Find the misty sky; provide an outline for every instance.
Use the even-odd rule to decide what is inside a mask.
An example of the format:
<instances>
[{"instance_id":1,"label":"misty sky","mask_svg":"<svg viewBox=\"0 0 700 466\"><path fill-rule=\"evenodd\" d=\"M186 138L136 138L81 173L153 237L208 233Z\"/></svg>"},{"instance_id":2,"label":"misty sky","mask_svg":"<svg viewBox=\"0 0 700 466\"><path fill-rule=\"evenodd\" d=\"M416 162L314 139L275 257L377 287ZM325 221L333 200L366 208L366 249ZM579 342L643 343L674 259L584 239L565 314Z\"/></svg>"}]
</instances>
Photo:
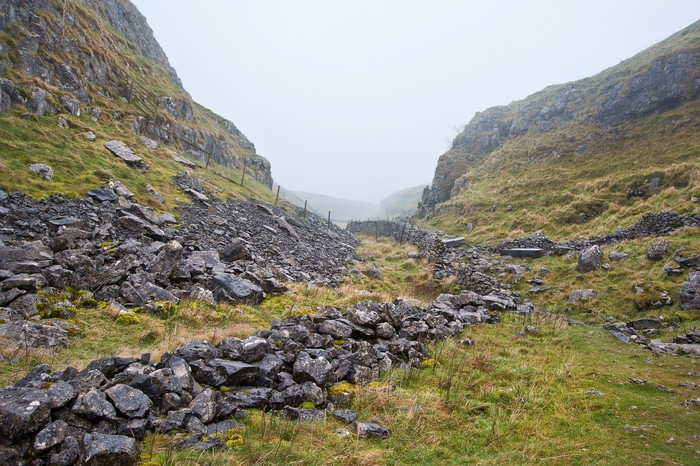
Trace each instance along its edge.
<instances>
[{"instance_id":1,"label":"misty sky","mask_svg":"<svg viewBox=\"0 0 700 466\"><path fill-rule=\"evenodd\" d=\"M572 1L343 0L132 0L144 15L184 85L196 101L235 123L255 145L258 153L270 160L274 179L287 189L320 193L343 198L375 202L400 189L431 182L438 157L447 150L458 126L467 123L477 111L523 98L549 85L578 80L595 74L630 57L700 19L700 0Z\"/></svg>"}]
</instances>

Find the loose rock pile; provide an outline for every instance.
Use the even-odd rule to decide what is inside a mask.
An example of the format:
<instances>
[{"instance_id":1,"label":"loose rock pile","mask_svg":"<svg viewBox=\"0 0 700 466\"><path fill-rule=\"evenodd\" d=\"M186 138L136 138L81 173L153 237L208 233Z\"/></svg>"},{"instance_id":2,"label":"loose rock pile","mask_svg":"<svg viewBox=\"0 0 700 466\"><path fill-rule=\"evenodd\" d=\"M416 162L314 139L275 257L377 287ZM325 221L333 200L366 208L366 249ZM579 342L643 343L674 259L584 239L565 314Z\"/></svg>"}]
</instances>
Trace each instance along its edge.
<instances>
[{"instance_id":1,"label":"loose rock pile","mask_svg":"<svg viewBox=\"0 0 700 466\"><path fill-rule=\"evenodd\" d=\"M178 446L204 450L222 445L232 430L242 426L232 419L248 408L279 411L282 415L294 419L319 419L331 412L341 419L348 419L348 413L334 410L334 406L347 402L350 396L339 382L364 385L395 364L420 368L422 358L428 357L427 343L458 334L468 325L493 321L492 311L502 309L501 303L471 292L458 295L442 295L425 309L401 300L382 304L366 301L350 307L344 313L336 308L320 308L315 316L305 315L273 322L271 328L245 339L227 338L214 345L204 340L194 340L153 363L147 353L139 359L112 357L95 360L81 371L71 367L53 373L46 364L38 366L13 386L0 390L0 461L5 464L42 461L48 464L72 465L78 463L96 464L107 459L123 464L135 464L139 440L152 431L178 436ZM389 436L384 426L359 422L350 414L352 428L359 435Z\"/></svg>"},{"instance_id":2,"label":"loose rock pile","mask_svg":"<svg viewBox=\"0 0 700 466\"><path fill-rule=\"evenodd\" d=\"M235 200L222 201L208 193L207 200L179 206L180 222L170 213L157 213L133 200L133 195L120 182L90 191L88 199L66 199L55 195L38 202L20 193L6 193L0 188L0 312L0 334L28 346L52 347L66 345L69 328L59 321L38 319L43 300L36 291L69 288L87 291L95 299L121 306L136 306L148 311L164 301L175 302L185 298L238 303L258 303L266 293L285 292L285 282L302 282L315 285L336 286L342 282L347 263L354 259L355 240L349 233L310 215L305 219L269 205ZM175 181L192 184L199 180L183 172Z\"/></svg>"}]
</instances>

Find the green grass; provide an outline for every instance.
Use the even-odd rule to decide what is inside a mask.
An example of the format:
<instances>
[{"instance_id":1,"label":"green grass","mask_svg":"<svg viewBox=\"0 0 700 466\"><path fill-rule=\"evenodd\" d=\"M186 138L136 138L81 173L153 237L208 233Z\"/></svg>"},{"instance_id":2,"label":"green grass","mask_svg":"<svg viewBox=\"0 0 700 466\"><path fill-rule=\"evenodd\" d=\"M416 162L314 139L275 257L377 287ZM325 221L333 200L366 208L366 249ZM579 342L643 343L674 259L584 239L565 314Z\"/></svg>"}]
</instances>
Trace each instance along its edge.
<instances>
[{"instance_id":1,"label":"green grass","mask_svg":"<svg viewBox=\"0 0 700 466\"><path fill-rule=\"evenodd\" d=\"M687 228L667 238L670 243L669 256L662 261L649 261L646 257L646 250L653 240L649 238L624 241L612 246L602 246L604 261L611 267L579 275L576 269L578 260L576 256L548 256L538 259L515 259L511 263L527 265L531 270L519 277L519 281L512 275L505 276L505 280L511 283L516 291L542 308L593 324L603 324L606 317L611 316L618 320L628 321L641 317L661 317L681 324L680 332L689 330L689 323L700 318L700 312L680 310L679 293L681 283L687 280L687 272L681 275L668 275L662 270L666 267L676 267L677 263L672 258L673 251L684 248L680 255L686 256L697 250L698 228ZM588 301L568 302L569 295L576 289L595 289L601 295ZM526 282L538 275L549 289L541 294L527 294L534 284ZM653 308L649 305L658 300L664 290L674 300L671 306ZM626 260L619 262L608 261L608 256L611 250L630 254ZM551 274L539 275L541 267L551 270ZM644 289L644 293L638 294L634 288L635 284Z\"/></svg>"},{"instance_id":2,"label":"green grass","mask_svg":"<svg viewBox=\"0 0 700 466\"><path fill-rule=\"evenodd\" d=\"M383 441L338 436L334 431L344 426L332 417L323 422L300 424L254 410L248 412L242 444L235 449L203 453L174 449L171 439L152 435L144 444L143 460L164 464L305 464L313 465L358 464L617 464L636 462L644 464L694 464L699 460L697 433L699 408L679 406L684 400L697 397L697 389L681 387L677 383L694 379L686 374L699 368L691 358L659 358L633 345L622 344L600 330L586 327L566 327L560 319L542 315L523 319L507 314L501 324L478 326L466 332L476 342L474 347L459 346L453 339L432 348L437 365L407 372L396 368L382 376L380 381L358 390L347 407L358 411L361 420L376 420L391 429L391 439ZM633 432L624 426L652 425L650 430ZM537 333L519 336L526 325L536 325ZM647 381L642 385L629 382L630 378ZM586 393L590 389L604 393L600 396Z\"/></svg>"}]
</instances>

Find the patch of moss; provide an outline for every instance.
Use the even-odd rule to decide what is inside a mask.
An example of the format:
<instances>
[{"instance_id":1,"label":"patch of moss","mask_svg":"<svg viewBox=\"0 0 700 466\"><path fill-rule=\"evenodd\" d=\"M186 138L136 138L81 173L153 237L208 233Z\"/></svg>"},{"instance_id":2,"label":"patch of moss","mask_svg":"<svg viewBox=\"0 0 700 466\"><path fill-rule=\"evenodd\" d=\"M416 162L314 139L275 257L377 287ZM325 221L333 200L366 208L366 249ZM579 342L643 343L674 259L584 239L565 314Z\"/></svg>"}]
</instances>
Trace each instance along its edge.
<instances>
[{"instance_id":1,"label":"patch of moss","mask_svg":"<svg viewBox=\"0 0 700 466\"><path fill-rule=\"evenodd\" d=\"M297 308L299 309L294 309L290 310L285 313L285 318L290 318L308 315L312 316L315 315L315 311L311 309L307 308Z\"/></svg>"},{"instance_id":2,"label":"patch of moss","mask_svg":"<svg viewBox=\"0 0 700 466\"><path fill-rule=\"evenodd\" d=\"M299 405L299 408L306 409L313 409L315 408L315 404L313 402L309 401L305 401Z\"/></svg>"},{"instance_id":3,"label":"patch of moss","mask_svg":"<svg viewBox=\"0 0 700 466\"><path fill-rule=\"evenodd\" d=\"M143 320L142 317L135 313L122 313L117 317L116 322L122 325L136 325L141 324Z\"/></svg>"},{"instance_id":4,"label":"patch of moss","mask_svg":"<svg viewBox=\"0 0 700 466\"><path fill-rule=\"evenodd\" d=\"M356 385L352 384L346 381L342 381L335 384L328 389L328 395L340 395L346 393L354 394L358 392L361 388Z\"/></svg>"}]
</instances>

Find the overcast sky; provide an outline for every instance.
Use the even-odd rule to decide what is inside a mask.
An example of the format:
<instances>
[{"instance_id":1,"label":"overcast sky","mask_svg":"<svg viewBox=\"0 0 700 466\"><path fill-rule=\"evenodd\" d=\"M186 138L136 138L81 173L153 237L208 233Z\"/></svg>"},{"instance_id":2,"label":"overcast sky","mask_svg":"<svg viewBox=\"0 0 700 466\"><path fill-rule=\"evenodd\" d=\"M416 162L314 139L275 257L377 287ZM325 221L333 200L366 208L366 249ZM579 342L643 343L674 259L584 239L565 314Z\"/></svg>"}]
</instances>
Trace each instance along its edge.
<instances>
[{"instance_id":1,"label":"overcast sky","mask_svg":"<svg viewBox=\"0 0 700 466\"><path fill-rule=\"evenodd\" d=\"M319 193L349 199L377 202L396 190L431 182L438 157L448 149L456 127L467 123L477 111L522 99L548 85L578 80L595 74L630 57L700 19L700 0L584 0L523 1L387 0L132 0L144 16L193 99L233 122L255 145L258 153L270 160L274 179L287 189Z\"/></svg>"}]
</instances>

